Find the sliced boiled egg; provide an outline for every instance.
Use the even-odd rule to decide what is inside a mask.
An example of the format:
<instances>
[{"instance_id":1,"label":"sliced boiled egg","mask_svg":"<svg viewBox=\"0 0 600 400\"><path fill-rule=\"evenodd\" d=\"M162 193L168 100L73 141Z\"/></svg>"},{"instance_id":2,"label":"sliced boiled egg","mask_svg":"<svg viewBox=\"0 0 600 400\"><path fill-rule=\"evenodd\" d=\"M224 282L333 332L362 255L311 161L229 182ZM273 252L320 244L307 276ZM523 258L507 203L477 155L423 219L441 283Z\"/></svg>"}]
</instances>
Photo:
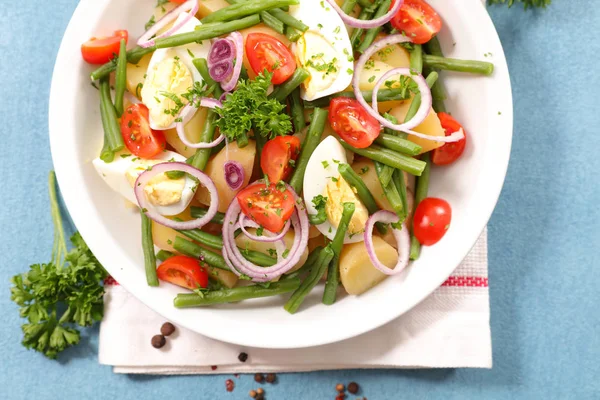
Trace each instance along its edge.
<instances>
[{"instance_id":1,"label":"sliced boiled egg","mask_svg":"<svg viewBox=\"0 0 600 400\"><path fill-rule=\"evenodd\" d=\"M203 83L203 79L191 61L195 58L207 58L211 47L211 40L205 40L201 44L193 43L168 49L159 49L154 52L150 60L141 92L142 102L149 108L149 119L151 128L158 130L172 129L175 125L175 121L181 110L190 100L183 95L190 92L196 82ZM200 21L193 17L174 33L184 33L194 31L195 27L201 25ZM178 24L185 16L183 12L174 23Z\"/></svg>"},{"instance_id":2,"label":"sliced boiled egg","mask_svg":"<svg viewBox=\"0 0 600 400\"><path fill-rule=\"evenodd\" d=\"M138 205L134 192L134 184L139 175L156 164L170 161L185 162L185 157L172 151L165 151L153 159L142 159L133 155L125 154L115 157L113 162L107 163L98 158L92 162L98 173L113 190L119 193L129 201ZM185 210L193 198L197 183L186 175L180 178L172 179L165 174L159 174L150 181L144 188L145 193L149 201L161 215L170 216L179 214Z\"/></svg>"},{"instance_id":3,"label":"sliced boiled egg","mask_svg":"<svg viewBox=\"0 0 600 400\"><path fill-rule=\"evenodd\" d=\"M289 14L300 20L309 27L299 40L291 46L297 60L298 64L309 71L310 77L306 79L301 88L301 97L305 100L311 101L343 90L350 84L354 70L353 52L347 30L341 18L336 11L332 9L326 1L316 0L302 0L298 6L290 6Z\"/></svg>"},{"instance_id":4,"label":"sliced boiled egg","mask_svg":"<svg viewBox=\"0 0 600 400\"><path fill-rule=\"evenodd\" d=\"M344 243L352 243L362 241L365 225L368 218L368 211L349 184L341 177L338 171L338 164L347 162L345 150L335 137L329 136L322 141L312 154L307 165L303 185L304 199L308 213L313 214L317 213L312 200L317 196L321 195L327 198L325 209L327 217L327 221L315 227L324 235L332 241L336 233L343 212L343 203L350 202L355 203L355 211L349 225L345 238Z\"/></svg>"}]
</instances>

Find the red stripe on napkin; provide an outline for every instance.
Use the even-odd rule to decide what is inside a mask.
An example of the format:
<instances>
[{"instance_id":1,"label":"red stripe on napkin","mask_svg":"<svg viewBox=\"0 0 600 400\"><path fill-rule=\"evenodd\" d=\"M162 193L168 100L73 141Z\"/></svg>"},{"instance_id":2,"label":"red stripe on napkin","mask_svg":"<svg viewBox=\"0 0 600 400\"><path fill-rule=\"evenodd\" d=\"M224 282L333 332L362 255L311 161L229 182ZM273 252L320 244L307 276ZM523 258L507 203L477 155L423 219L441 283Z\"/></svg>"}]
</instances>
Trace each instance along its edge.
<instances>
[{"instance_id":1,"label":"red stripe on napkin","mask_svg":"<svg viewBox=\"0 0 600 400\"><path fill-rule=\"evenodd\" d=\"M488 277L460 276L450 276L441 286L462 287L488 287Z\"/></svg>"}]
</instances>

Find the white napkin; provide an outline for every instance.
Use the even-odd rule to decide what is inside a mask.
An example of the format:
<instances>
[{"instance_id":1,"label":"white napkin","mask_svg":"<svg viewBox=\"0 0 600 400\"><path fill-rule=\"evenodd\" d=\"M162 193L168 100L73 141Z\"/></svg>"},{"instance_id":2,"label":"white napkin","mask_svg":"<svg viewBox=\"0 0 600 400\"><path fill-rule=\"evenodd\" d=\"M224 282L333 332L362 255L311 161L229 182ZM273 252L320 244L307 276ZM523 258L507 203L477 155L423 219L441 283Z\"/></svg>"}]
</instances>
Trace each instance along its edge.
<instances>
[{"instance_id":1,"label":"white napkin","mask_svg":"<svg viewBox=\"0 0 600 400\"><path fill-rule=\"evenodd\" d=\"M99 363L114 366L115 373L170 374L200 374L268 372L293 372L335 369L370 368L438 368L463 367L492 368L492 355L489 316L489 296L487 272L487 234L485 230L470 253L449 279L429 297L410 311L384 326L360 336L337 343L304 349L280 350L245 348L211 339L181 327L169 337L166 346L159 350L150 347L150 338L158 332L165 319L144 305L117 284L106 285L105 313L100 330ZM238 354L243 351L250 355L245 363L238 361Z\"/></svg>"}]
</instances>

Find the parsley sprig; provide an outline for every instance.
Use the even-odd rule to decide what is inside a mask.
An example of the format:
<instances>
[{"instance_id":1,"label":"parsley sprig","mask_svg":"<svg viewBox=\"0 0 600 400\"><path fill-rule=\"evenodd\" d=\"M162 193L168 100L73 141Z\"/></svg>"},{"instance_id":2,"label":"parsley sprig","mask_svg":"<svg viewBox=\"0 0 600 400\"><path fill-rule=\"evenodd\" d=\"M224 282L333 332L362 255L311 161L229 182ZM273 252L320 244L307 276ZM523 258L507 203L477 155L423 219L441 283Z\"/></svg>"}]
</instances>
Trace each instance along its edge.
<instances>
[{"instance_id":1,"label":"parsley sprig","mask_svg":"<svg viewBox=\"0 0 600 400\"><path fill-rule=\"evenodd\" d=\"M276 100L267 97L267 92L271 82L272 74L265 71L252 80L241 80L235 92L227 95L222 108L214 108L218 116L216 124L230 142L246 135L250 130L254 130L254 134L270 138L288 133L292 131L291 117L285 113L285 105Z\"/></svg>"},{"instance_id":2,"label":"parsley sprig","mask_svg":"<svg viewBox=\"0 0 600 400\"><path fill-rule=\"evenodd\" d=\"M63 350L78 343L80 339L80 333L76 327L86 327L103 318L103 299L104 289L100 282L106 277L107 273L92 253L79 233L75 233L71 238L73 249L67 252L62 219L57 199L55 174L51 172L49 176L49 188L52 218L54 225L54 245L52 253L52 259L49 263L31 265L28 272L12 277L11 298L20 308L20 315L28 321L22 325L23 335L22 344L27 348L36 350L53 359Z\"/></svg>"}]
</instances>

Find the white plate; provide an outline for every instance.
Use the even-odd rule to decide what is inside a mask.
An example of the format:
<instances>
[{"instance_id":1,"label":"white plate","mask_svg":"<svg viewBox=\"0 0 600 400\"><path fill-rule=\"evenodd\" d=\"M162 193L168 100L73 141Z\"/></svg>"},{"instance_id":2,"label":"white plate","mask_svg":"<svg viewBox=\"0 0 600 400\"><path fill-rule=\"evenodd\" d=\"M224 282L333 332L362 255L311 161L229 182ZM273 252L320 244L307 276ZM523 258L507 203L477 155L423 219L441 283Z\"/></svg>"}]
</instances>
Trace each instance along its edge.
<instances>
[{"instance_id":1,"label":"white plate","mask_svg":"<svg viewBox=\"0 0 600 400\"><path fill-rule=\"evenodd\" d=\"M367 332L388 322L409 310L444 282L470 250L490 217L499 196L508 164L512 134L512 103L510 81L502 47L491 20L480 0L429 0L446 22L440 36L446 56L493 61L496 67L493 77L476 77L464 74L445 73L449 96L448 107L468 131L468 146L461 160L451 167L435 168L432 174L430 194L448 200L453 208L453 225L441 242L424 250L420 259L399 276L388 279L362 296L343 296L333 307L320 304L321 290L313 291L298 314L291 315L282 309L285 298L272 298L214 307L182 310L173 307L173 297L182 290L168 284L153 288L147 286L144 274L139 215L124 206L123 199L109 188L96 173L91 163L102 147L102 130L99 111L99 94L90 84L89 75L93 68L81 61L80 44L89 37L107 35L118 29L128 29L133 39L140 35L156 1L152 0L81 0L65 33L55 65L50 98L49 121L51 150L61 190L72 219L94 253L114 278L139 299L169 320L209 337L241 345L268 348L299 348L335 342Z\"/></svg>"}]
</instances>

